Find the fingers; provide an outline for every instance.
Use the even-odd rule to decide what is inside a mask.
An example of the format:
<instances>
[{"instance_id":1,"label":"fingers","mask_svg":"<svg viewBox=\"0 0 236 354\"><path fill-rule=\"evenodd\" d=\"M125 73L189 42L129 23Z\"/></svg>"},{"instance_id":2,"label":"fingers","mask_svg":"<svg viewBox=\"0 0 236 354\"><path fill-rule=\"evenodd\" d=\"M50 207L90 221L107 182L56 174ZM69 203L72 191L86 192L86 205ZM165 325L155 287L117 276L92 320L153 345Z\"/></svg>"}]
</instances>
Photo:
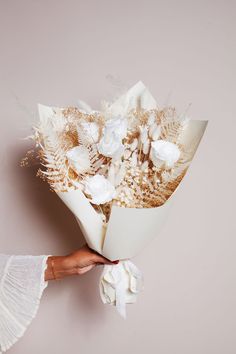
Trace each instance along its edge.
<instances>
[{"instance_id":1,"label":"fingers","mask_svg":"<svg viewBox=\"0 0 236 354\"><path fill-rule=\"evenodd\" d=\"M86 273L92 269L97 265L94 264L92 265L90 265L82 268L78 268L77 270L77 274L82 275Z\"/></svg>"},{"instance_id":2,"label":"fingers","mask_svg":"<svg viewBox=\"0 0 236 354\"><path fill-rule=\"evenodd\" d=\"M95 253L93 259L93 261L97 264L106 264L111 265L114 263L112 262L106 258L100 255Z\"/></svg>"},{"instance_id":3,"label":"fingers","mask_svg":"<svg viewBox=\"0 0 236 354\"><path fill-rule=\"evenodd\" d=\"M119 260L111 261L108 259L104 257L97 252L91 249L90 249L88 245L86 245L84 246L86 250L88 250L91 254L92 252L93 258L93 262L97 264L98 265L106 264L111 265L120 263L119 262Z\"/></svg>"}]
</instances>

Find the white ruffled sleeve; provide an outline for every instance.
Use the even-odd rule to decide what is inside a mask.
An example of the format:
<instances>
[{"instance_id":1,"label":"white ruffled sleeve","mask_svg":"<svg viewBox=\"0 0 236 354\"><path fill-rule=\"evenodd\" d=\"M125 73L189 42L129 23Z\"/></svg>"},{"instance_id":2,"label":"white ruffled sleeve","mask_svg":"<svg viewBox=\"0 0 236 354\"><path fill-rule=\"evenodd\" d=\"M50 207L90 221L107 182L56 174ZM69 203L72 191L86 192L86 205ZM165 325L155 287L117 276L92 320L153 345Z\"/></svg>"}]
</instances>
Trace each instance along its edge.
<instances>
[{"instance_id":1,"label":"white ruffled sleeve","mask_svg":"<svg viewBox=\"0 0 236 354\"><path fill-rule=\"evenodd\" d=\"M45 271L47 267L47 260L48 256L9 256L0 254L0 353L4 352L8 349L21 337L22 337L26 329L36 315L40 302L43 291L46 287L47 283L44 279Z\"/></svg>"}]
</instances>

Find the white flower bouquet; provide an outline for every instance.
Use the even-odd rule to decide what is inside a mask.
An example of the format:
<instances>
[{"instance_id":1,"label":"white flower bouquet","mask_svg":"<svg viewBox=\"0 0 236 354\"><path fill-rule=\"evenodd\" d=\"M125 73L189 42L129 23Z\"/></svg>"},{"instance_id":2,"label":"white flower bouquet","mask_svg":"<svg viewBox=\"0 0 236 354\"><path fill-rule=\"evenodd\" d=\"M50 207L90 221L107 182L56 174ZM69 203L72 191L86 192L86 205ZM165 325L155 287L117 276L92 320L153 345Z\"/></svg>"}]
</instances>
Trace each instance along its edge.
<instances>
[{"instance_id":1,"label":"white flower bouquet","mask_svg":"<svg viewBox=\"0 0 236 354\"><path fill-rule=\"evenodd\" d=\"M143 84L139 82L113 103L103 102L101 111L94 111L88 105L81 101L78 107L57 108L39 105L40 124L35 128L34 138L43 167L38 174L48 181L51 187L76 216L86 241L90 247L111 260L121 260L116 266L105 265L100 281L100 292L103 302L115 305L121 315L125 316L125 304L135 302L138 293L142 286L142 277L140 272L130 259L143 249L157 234L167 214L175 191L188 169L208 122L189 120L183 116L179 116L173 107L158 108L155 100Z\"/></svg>"}]
</instances>

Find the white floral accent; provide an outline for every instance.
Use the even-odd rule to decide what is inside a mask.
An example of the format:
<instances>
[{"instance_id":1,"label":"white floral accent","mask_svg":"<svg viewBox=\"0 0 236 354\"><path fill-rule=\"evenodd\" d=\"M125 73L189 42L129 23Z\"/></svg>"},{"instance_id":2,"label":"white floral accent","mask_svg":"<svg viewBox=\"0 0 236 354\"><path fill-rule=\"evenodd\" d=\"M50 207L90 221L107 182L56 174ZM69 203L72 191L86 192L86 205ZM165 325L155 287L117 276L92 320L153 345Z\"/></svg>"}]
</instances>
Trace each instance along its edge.
<instances>
[{"instance_id":1,"label":"white floral accent","mask_svg":"<svg viewBox=\"0 0 236 354\"><path fill-rule=\"evenodd\" d=\"M165 163L167 167L171 167L173 166L175 162L177 162L180 156L180 151L177 145L167 141L163 140L158 140L156 141L151 143L151 148L150 157L155 166L161 166L159 165Z\"/></svg>"},{"instance_id":2,"label":"white floral accent","mask_svg":"<svg viewBox=\"0 0 236 354\"><path fill-rule=\"evenodd\" d=\"M110 133L109 129L105 129L104 134L102 138L98 144L98 149L99 153L107 157L109 157L117 159L122 155L124 151L124 147L122 143L122 141L119 136L117 136L115 132L111 131Z\"/></svg>"},{"instance_id":3,"label":"white floral accent","mask_svg":"<svg viewBox=\"0 0 236 354\"><path fill-rule=\"evenodd\" d=\"M140 133L140 139L142 144L143 144L147 141L148 137L148 127L146 126L141 126L139 127Z\"/></svg>"},{"instance_id":4,"label":"white floral accent","mask_svg":"<svg viewBox=\"0 0 236 354\"><path fill-rule=\"evenodd\" d=\"M103 135L99 143L98 144L98 150L102 155L116 159L119 159L122 155L124 151L124 147L122 143L122 139L126 136L127 132L127 119L119 116L113 118L106 121L105 126L103 130Z\"/></svg>"},{"instance_id":5,"label":"white floral accent","mask_svg":"<svg viewBox=\"0 0 236 354\"><path fill-rule=\"evenodd\" d=\"M91 202L98 205L103 204L110 201L115 197L116 193L116 191L113 185L103 176L98 174L99 175L91 176L93 177L88 177L85 181L85 185L84 192L90 196L92 197Z\"/></svg>"},{"instance_id":6,"label":"white floral accent","mask_svg":"<svg viewBox=\"0 0 236 354\"><path fill-rule=\"evenodd\" d=\"M118 117L115 117L106 121L105 126L105 130L110 133L114 132L115 133L118 138L119 136L121 140L126 136L127 132L127 119L120 116L116 116Z\"/></svg>"},{"instance_id":7,"label":"white floral accent","mask_svg":"<svg viewBox=\"0 0 236 354\"><path fill-rule=\"evenodd\" d=\"M160 125L156 125L156 126L152 133L152 138L154 141L158 140L161 134L161 127Z\"/></svg>"},{"instance_id":8,"label":"white floral accent","mask_svg":"<svg viewBox=\"0 0 236 354\"><path fill-rule=\"evenodd\" d=\"M150 127L149 132L149 136L153 139L151 140L156 140L154 141L158 140L161 134L161 126L156 124L157 123L153 123Z\"/></svg>"},{"instance_id":9,"label":"white floral accent","mask_svg":"<svg viewBox=\"0 0 236 354\"><path fill-rule=\"evenodd\" d=\"M95 122L83 122L80 124L84 132L89 143L97 143L99 139L99 127L97 123ZM78 128L78 132L79 134L79 130Z\"/></svg>"},{"instance_id":10,"label":"white floral accent","mask_svg":"<svg viewBox=\"0 0 236 354\"><path fill-rule=\"evenodd\" d=\"M90 162L89 153L88 149L83 146L77 146L67 151L66 155L70 165L78 174L83 173L84 173L89 170L90 166Z\"/></svg>"}]
</instances>

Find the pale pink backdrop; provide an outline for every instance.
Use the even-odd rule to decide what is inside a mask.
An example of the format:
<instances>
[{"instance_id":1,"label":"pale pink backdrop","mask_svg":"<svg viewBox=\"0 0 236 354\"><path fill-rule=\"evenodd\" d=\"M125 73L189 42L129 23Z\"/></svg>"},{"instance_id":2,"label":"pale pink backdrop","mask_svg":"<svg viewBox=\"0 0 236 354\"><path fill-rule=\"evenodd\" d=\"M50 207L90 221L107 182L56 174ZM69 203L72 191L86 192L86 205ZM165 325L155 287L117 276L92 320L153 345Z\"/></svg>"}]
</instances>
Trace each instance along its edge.
<instances>
[{"instance_id":1,"label":"pale pink backdrop","mask_svg":"<svg viewBox=\"0 0 236 354\"><path fill-rule=\"evenodd\" d=\"M123 353L152 354L236 354L236 294L235 267L236 263L235 218L235 116L236 2L232 0L179 1L91 0L40 0L1 0L0 5L0 38L1 43L0 66L1 93L0 116L0 210L1 231L0 248L2 253L17 254L65 254L81 246L82 239L77 225L72 215L43 182L34 176L37 167L22 169L18 164L30 144L22 139L30 133L30 127L36 120L36 106L38 102L54 105L75 104L79 97L98 109L101 98L108 98L141 79L149 88L161 106L167 101L175 104L181 113L192 102L189 117L196 119L209 119L210 123L192 166L176 198L175 206L162 233L134 260L145 275L145 288L136 305L128 306L128 320L121 319L111 307L101 305L97 286L100 268L85 276L51 284L45 292L38 315L23 338L10 350L8 354L78 353L119 354Z\"/></svg>"}]
</instances>

